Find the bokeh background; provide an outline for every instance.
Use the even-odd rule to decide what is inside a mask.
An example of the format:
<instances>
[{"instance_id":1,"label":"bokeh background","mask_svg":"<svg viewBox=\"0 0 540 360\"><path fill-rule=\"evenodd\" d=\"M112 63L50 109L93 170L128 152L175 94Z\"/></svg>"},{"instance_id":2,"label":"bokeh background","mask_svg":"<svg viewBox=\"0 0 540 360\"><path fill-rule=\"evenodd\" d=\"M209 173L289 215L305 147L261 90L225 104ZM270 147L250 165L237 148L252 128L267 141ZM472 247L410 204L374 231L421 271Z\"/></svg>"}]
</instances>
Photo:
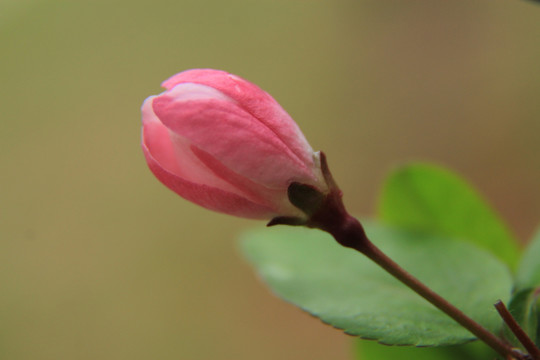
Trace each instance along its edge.
<instances>
[{"instance_id":1,"label":"bokeh background","mask_svg":"<svg viewBox=\"0 0 540 360\"><path fill-rule=\"evenodd\" d=\"M0 359L90 359L348 359L353 339L274 297L257 278L238 251L237 238L246 228L261 227L265 224L216 214L187 203L161 185L148 171L140 149L140 105L145 97L160 92L159 82L184 69L202 67L224 69L248 79L270 92L298 122L314 148L326 151L335 176L344 191L349 210L369 216L375 214L377 194L387 171L409 160L430 160L456 169L480 189L524 243L540 221L540 3L509 0L404 1L394 0L189 0L117 1L0 0Z\"/></svg>"}]
</instances>

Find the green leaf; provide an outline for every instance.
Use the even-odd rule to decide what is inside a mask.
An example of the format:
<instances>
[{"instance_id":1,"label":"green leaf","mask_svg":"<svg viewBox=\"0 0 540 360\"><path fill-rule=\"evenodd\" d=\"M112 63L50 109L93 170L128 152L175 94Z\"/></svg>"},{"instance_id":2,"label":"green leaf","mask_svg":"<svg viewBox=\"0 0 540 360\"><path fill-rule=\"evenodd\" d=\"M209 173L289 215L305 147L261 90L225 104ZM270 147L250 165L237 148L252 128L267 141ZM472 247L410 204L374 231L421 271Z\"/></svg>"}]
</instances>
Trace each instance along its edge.
<instances>
[{"instance_id":1,"label":"green leaf","mask_svg":"<svg viewBox=\"0 0 540 360\"><path fill-rule=\"evenodd\" d=\"M534 288L529 288L517 292L513 295L511 300L508 305L508 309L514 318L529 337L534 341L537 335L538 319L538 314L537 310L538 304L538 299L539 295ZM511 344L524 350L521 344L507 326L504 326L503 331L504 336Z\"/></svg>"},{"instance_id":2,"label":"green leaf","mask_svg":"<svg viewBox=\"0 0 540 360\"><path fill-rule=\"evenodd\" d=\"M518 268L516 281L520 288L535 287L540 287L540 228L525 250Z\"/></svg>"},{"instance_id":3,"label":"green leaf","mask_svg":"<svg viewBox=\"0 0 540 360\"><path fill-rule=\"evenodd\" d=\"M356 342L355 354L357 360L387 360L391 359L408 360L494 360L498 355L493 350L483 343L478 341L461 345L442 347L402 347L382 345L372 341L360 340Z\"/></svg>"},{"instance_id":4,"label":"green leaf","mask_svg":"<svg viewBox=\"0 0 540 360\"><path fill-rule=\"evenodd\" d=\"M410 229L420 230L467 240L493 253L513 268L518 263L519 249L516 240L501 220L479 194L463 179L446 169L433 165L417 163L402 167L391 174L384 185L379 204L379 212L382 220L389 224Z\"/></svg>"},{"instance_id":5,"label":"green leaf","mask_svg":"<svg viewBox=\"0 0 540 360\"><path fill-rule=\"evenodd\" d=\"M243 242L244 252L263 278L277 295L309 312L323 321L350 334L394 345L432 346L463 343L475 338L470 333L358 252L340 246L327 234L317 230L282 227L247 233ZM496 330L500 328L500 320L492 305L498 299L508 299L513 282L507 267L490 254L468 243L444 237L398 230L372 223L364 224L368 235L379 247L399 264L463 311L489 329Z\"/></svg>"}]
</instances>

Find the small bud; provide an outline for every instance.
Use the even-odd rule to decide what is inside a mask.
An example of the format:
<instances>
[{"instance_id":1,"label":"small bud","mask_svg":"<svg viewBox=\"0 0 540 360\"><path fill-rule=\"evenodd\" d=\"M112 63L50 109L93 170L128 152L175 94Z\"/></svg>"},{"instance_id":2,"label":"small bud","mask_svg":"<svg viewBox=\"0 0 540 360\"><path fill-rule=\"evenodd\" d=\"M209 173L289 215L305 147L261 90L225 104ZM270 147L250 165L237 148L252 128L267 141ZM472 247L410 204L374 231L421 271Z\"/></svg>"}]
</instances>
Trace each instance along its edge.
<instances>
[{"instance_id":1,"label":"small bud","mask_svg":"<svg viewBox=\"0 0 540 360\"><path fill-rule=\"evenodd\" d=\"M252 83L222 71L205 69L183 71L162 83L166 91L158 95L147 98L142 107L142 146L149 168L162 183L182 197L211 210L243 217L266 219L277 217L305 218L306 214L290 202L287 191L292 183L304 184L323 194L328 190L321 168L319 153L315 153L294 121L271 96Z\"/></svg>"}]
</instances>

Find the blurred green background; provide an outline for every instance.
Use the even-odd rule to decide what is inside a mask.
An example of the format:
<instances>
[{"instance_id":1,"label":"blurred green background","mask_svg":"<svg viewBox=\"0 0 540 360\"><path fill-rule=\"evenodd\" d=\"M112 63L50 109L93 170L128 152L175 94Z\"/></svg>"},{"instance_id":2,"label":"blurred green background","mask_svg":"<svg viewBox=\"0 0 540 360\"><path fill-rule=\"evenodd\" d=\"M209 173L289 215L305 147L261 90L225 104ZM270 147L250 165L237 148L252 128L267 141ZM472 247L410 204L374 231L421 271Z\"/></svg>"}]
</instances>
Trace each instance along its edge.
<instances>
[{"instance_id":1,"label":"blurred green background","mask_svg":"<svg viewBox=\"0 0 540 360\"><path fill-rule=\"evenodd\" d=\"M435 161L460 171L480 189L524 242L540 219L540 6L530 1L470 0L449 1L347 0L111 1L0 0L0 106L1 112L0 237L0 359L347 359L352 352L351 338L271 296L239 254L236 239L245 228L265 226L263 222L249 221L212 213L184 201L161 185L148 171L140 149L140 106L145 97L160 92L159 83L178 71L199 67L221 68L251 80L272 94L297 121L314 148L325 150L350 210L365 215L375 214L377 192L387 170L412 158Z\"/></svg>"}]
</instances>

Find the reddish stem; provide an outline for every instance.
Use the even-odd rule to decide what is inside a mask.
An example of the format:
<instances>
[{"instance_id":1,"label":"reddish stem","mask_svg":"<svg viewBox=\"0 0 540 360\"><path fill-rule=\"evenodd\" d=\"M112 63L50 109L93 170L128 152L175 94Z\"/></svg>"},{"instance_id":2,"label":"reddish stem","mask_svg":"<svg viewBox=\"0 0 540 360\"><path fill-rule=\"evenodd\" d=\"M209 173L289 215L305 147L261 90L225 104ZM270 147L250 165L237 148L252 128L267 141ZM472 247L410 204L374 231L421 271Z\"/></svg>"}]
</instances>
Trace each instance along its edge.
<instances>
[{"instance_id":1,"label":"reddish stem","mask_svg":"<svg viewBox=\"0 0 540 360\"><path fill-rule=\"evenodd\" d=\"M352 248L365 255L393 276L445 313L500 354L506 359L530 360L528 356L511 347L461 311L406 271L386 255L369 240L360 222L348 214L342 202L342 193L335 182L329 170L324 153L320 153L321 170L328 188L328 193L323 193L311 185L298 183L292 183L287 190L290 202L305 213L307 218L285 217L277 217L270 221L269 226L281 224L288 225L301 225L322 230L329 233L343 246Z\"/></svg>"},{"instance_id":2,"label":"reddish stem","mask_svg":"<svg viewBox=\"0 0 540 360\"><path fill-rule=\"evenodd\" d=\"M494 306L497 310L502 318L509 328L519 341L529 353L533 360L540 360L540 350L534 343L515 319L505 305L500 299Z\"/></svg>"}]
</instances>

